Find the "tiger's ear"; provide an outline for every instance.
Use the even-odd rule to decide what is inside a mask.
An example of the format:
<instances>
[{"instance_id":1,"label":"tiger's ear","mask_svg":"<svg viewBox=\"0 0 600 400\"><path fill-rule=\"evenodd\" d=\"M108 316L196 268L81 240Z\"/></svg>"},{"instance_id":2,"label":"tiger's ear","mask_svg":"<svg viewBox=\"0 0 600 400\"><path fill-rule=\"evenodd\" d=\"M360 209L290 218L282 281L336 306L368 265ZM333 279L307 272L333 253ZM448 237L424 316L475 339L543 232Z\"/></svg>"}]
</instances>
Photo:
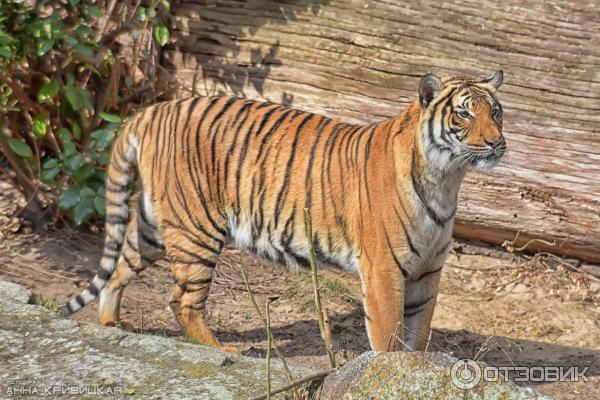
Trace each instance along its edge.
<instances>
[{"instance_id":1,"label":"tiger's ear","mask_svg":"<svg viewBox=\"0 0 600 400\"><path fill-rule=\"evenodd\" d=\"M435 97L439 94L443 87L443 84L440 78L433 74L430 73L425 75L421 78L418 91L419 93L420 104L422 109L425 109Z\"/></svg>"},{"instance_id":2,"label":"tiger's ear","mask_svg":"<svg viewBox=\"0 0 600 400\"><path fill-rule=\"evenodd\" d=\"M482 80L480 83L487 84L491 85L495 90L499 89L503 82L503 72L502 70L498 70L491 76L487 78Z\"/></svg>"}]
</instances>

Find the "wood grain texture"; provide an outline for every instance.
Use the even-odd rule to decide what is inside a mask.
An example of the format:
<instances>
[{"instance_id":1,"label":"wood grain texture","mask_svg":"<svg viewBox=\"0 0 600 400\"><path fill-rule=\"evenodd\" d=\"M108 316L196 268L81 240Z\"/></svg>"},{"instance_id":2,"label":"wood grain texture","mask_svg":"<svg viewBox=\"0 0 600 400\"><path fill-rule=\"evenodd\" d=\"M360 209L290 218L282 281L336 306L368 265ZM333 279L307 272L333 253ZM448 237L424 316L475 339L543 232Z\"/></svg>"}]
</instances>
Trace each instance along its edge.
<instances>
[{"instance_id":1,"label":"wood grain texture","mask_svg":"<svg viewBox=\"0 0 600 400\"><path fill-rule=\"evenodd\" d=\"M505 131L509 152L500 166L488 174L470 173L463 187L455 232L459 236L497 243L513 238L518 229L523 233L519 244L528 238L538 237L558 242L550 251L600 263L600 6L591 1L457 1L447 4L431 1L257 1L188 1L175 4L172 11L178 19L177 41L163 52L163 63L181 83L182 91L174 95L227 93L279 102L351 122L372 122L396 114L415 98L419 77L431 71L442 76L472 75L485 77L498 69L504 69L505 79L500 96L504 109Z\"/></svg>"}]
</instances>

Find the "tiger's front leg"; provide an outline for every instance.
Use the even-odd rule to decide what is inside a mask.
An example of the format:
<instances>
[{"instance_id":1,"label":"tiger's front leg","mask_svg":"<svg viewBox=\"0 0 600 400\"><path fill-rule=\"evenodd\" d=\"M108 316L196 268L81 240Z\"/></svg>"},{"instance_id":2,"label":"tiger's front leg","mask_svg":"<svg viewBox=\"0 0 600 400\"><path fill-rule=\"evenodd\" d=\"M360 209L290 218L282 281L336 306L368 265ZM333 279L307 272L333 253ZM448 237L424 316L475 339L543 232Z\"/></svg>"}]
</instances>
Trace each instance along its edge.
<instances>
[{"instance_id":1,"label":"tiger's front leg","mask_svg":"<svg viewBox=\"0 0 600 400\"><path fill-rule=\"evenodd\" d=\"M394 351L403 350L403 315L404 293L404 279L401 271L396 264L393 259L379 257L374 259L363 255L360 262L360 276L361 280L367 333L372 350L377 351Z\"/></svg>"},{"instance_id":2,"label":"tiger's front leg","mask_svg":"<svg viewBox=\"0 0 600 400\"><path fill-rule=\"evenodd\" d=\"M404 315L404 337L406 345L409 349L416 351L424 351L427 347L427 343L429 339L430 327L439 288L442 265L435 265L427 269L413 281L407 280L405 284Z\"/></svg>"}]
</instances>

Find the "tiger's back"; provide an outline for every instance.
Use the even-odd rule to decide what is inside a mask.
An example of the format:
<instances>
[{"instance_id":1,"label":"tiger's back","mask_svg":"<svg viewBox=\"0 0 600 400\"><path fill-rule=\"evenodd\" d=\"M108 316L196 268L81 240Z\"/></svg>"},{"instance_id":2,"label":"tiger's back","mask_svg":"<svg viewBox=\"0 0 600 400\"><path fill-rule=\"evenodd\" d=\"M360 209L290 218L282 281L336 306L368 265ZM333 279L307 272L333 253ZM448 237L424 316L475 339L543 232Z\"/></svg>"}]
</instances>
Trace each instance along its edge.
<instances>
[{"instance_id":1,"label":"tiger's back","mask_svg":"<svg viewBox=\"0 0 600 400\"><path fill-rule=\"evenodd\" d=\"M350 171L362 168L357 161L367 153L365 133L375 132L376 125L365 127L341 123L325 117L273 104L222 96L189 99L163 104L140 118L134 131L140 132L140 154L139 167L147 197L153 205L153 212L167 238L171 227L180 226L182 215L202 228L190 227L190 234L203 243L186 243L186 251L196 251L198 246L206 245L220 251L224 235L231 236L237 245L293 267L306 264L309 254L304 222L304 208L310 208L315 228L313 243L319 258L347 269L356 270L357 228L354 215L359 207L358 178ZM143 128L146 120L157 125L149 129ZM340 154L356 154L346 159ZM173 257L186 257L172 253Z\"/></svg>"}]
</instances>

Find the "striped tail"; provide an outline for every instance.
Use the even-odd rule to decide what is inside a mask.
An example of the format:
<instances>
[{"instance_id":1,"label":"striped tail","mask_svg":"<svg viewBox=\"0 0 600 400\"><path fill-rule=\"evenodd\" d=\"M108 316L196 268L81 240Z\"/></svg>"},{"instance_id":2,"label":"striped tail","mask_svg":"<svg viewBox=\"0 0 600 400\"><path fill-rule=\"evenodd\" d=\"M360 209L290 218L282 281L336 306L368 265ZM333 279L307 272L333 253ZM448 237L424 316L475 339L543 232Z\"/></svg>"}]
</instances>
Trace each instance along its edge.
<instances>
[{"instance_id":1,"label":"striped tail","mask_svg":"<svg viewBox=\"0 0 600 400\"><path fill-rule=\"evenodd\" d=\"M126 128L116 141L112 153L106 181L106 218L105 227L106 235L104 248L99 269L97 273L84 291L65 304L62 308L64 315L68 315L78 311L95 299L107 283L116 267L120 255L129 218L128 200L131 195L130 186L136 178L137 139L135 133Z\"/></svg>"}]
</instances>

